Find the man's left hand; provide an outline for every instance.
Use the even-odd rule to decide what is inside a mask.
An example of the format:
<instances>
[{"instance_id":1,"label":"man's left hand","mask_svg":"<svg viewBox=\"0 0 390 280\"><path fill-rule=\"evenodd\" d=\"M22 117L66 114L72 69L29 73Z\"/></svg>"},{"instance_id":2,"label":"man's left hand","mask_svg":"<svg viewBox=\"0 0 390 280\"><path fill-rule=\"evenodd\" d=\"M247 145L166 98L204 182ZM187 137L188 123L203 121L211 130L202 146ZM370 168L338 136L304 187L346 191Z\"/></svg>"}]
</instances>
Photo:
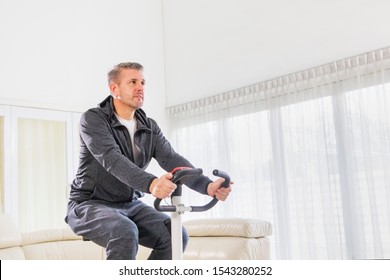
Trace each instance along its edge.
<instances>
[{"instance_id":1,"label":"man's left hand","mask_svg":"<svg viewBox=\"0 0 390 280\"><path fill-rule=\"evenodd\" d=\"M215 196L218 200L225 201L229 195L232 190L233 181L232 183L231 181L228 188L221 187L221 184L226 180L222 178L220 178L215 181L209 184L207 190L207 192L209 196L213 197Z\"/></svg>"}]
</instances>

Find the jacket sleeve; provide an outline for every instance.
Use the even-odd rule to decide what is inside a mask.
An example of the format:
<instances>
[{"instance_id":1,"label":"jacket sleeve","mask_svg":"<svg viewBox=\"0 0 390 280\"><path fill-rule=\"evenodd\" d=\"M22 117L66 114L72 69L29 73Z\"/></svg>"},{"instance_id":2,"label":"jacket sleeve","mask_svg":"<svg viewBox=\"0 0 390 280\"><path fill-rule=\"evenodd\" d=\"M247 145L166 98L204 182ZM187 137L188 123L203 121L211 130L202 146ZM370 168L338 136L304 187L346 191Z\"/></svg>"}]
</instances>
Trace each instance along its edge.
<instances>
[{"instance_id":1,"label":"jacket sleeve","mask_svg":"<svg viewBox=\"0 0 390 280\"><path fill-rule=\"evenodd\" d=\"M143 192L150 193L149 186L156 176L146 172L137 166L129 159L122 154L119 145L117 144L113 135L112 128L105 117L96 110L89 110L82 115L80 122L80 135L88 149L93 156L104 168L108 173L115 177L128 186Z\"/></svg>"},{"instance_id":2,"label":"jacket sleeve","mask_svg":"<svg viewBox=\"0 0 390 280\"><path fill-rule=\"evenodd\" d=\"M156 144L154 148L154 157L161 167L168 172L172 171L175 167L187 167L194 168L190 161L185 158L176 152L173 148L169 142L164 136L161 130L157 124L154 120L150 119L151 122L153 122L153 133L156 138ZM192 189L198 192L203 194L207 194L207 190L208 184L212 182L212 180L206 176L202 175L198 177L190 177L183 183Z\"/></svg>"}]
</instances>

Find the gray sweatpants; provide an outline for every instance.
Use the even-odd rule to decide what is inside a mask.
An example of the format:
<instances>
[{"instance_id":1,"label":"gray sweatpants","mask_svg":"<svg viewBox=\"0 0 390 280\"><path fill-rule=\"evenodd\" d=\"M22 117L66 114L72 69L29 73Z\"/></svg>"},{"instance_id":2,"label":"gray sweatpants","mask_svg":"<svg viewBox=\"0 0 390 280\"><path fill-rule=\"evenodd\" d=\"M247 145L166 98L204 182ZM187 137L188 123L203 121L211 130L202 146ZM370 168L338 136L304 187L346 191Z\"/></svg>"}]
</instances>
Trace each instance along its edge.
<instances>
[{"instance_id":1,"label":"gray sweatpants","mask_svg":"<svg viewBox=\"0 0 390 280\"><path fill-rule=\"evenodd\" d=\"M107 259L120 259L135 260L138 250L138 244L153 249L148 259L172 259L171 228L169 216L156 210L139 200L135 200L131 202L116 203L112 203L96 200L90 200L78 204L74 202L70 201L68 205L68 210L66 221L74 232L85 239L90 240L106 249ZM185 229L183 227L183 249L187 245L189 237Z\"/></svg>"}]
</instances>

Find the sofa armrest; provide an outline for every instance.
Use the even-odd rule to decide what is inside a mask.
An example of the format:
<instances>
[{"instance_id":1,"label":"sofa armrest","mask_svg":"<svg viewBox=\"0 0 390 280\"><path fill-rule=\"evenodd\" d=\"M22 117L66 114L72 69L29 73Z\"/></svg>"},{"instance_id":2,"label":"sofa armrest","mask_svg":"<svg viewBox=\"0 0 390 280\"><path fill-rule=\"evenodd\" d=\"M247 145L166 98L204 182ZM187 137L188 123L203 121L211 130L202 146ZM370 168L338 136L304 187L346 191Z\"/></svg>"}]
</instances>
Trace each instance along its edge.
<instances>
[{"instance_id":1,"label":"sofa armrest","mask_svg":"<svg viewBox=\"0 0 390 280\"><path fill-rule=\"evenodd\" d=\"M208 219L203 219L191 220L183 222L184 227L186 228L190 236L194 236L198 237L205 236L227 236L234 237L255 238L259 238L273 235L272 234L272 224L269 222L257 219L241 218L212 218Z\"/></svg>"}]
</instances>

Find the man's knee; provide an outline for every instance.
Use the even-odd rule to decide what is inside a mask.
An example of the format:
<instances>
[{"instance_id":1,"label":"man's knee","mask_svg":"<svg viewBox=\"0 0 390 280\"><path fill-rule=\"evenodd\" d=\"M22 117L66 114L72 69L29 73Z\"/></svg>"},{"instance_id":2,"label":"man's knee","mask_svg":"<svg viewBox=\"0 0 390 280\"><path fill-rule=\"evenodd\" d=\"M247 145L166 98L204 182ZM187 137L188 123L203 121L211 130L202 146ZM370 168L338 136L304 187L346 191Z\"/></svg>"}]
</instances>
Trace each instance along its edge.
<instances>
[{"instance_id":1,"label":"man's knee","mask_svg":"<svg viewBox=\"0 0 390 280\"><path fill-rule=\"evenodd\" d=\"M127 220L119 219L121 220L112 221L112 223L110 227L109 226L110 230L111 234L112 234L111 239L115 239L117 238L129 240L136 240L138 241L139 232L137 227L131 220Z\"/></svg>"},{"instance_id":2,"label":"man's knee","mask_svg":"<svg viewBox=\"0 0 390 280\"><path fill-rule=\"evenodd\" d=\"M184 251L189 241L189 235L186 229L183 226L182 230L183 240L183 249Z\"/></svg>"},{"instance_id":3,"label":"man's knee","mask_svg":"<svg viewBox=\"0 0 390 280\"><path fill-rule=\"evenodd\" d=\"M189 236L187 231L183 226L182 228L182 238L183 250L185 249L189 241ZM169 237L169 242L171 238L171 222L170 220L166 220L165 222L166 226L167 227L170 234Z\"/></svg>"},{"instance_id":4,"label":"man's knee","mask_svg":"<svg viewBox=\"0 0 390 280\"><path fill-rule=\"evenodd\" d=\"M118 222L118 223L114 225L109 232L110 238L109 236L108 241L106 246L107 259L117 259L115 260L124 259L131 259L131 260L135 259L138 249L138 229L135 224L131 223L122 223Z\"/></svg>"}]
</instances>

